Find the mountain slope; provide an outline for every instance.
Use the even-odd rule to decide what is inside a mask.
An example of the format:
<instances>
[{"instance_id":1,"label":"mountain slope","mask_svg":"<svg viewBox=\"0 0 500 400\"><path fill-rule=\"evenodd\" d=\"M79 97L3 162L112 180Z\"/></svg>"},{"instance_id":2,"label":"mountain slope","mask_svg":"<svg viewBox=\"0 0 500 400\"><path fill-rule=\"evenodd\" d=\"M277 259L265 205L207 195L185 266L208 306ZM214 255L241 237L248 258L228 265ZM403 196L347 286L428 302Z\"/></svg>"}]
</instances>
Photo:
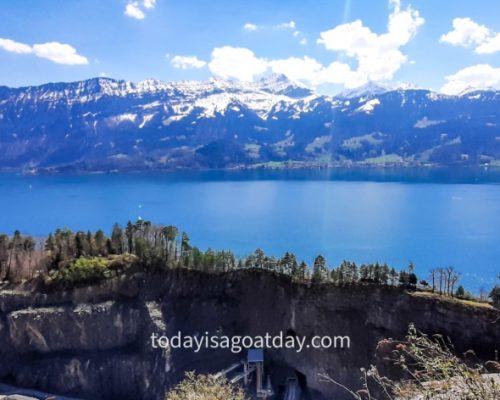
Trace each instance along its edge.
<instances>
[{"instance_id":1,"label":"mountain slope","mask_svg":"<svg viewBox=\"0 0 500 400\"><path fill-rule=\"evenodd\" d=\"M187 81L169 83L153 80L136 83L100 78L70 83L52 83L34 87L16 88L0 87L0 168L31 170L55 169L62 170L124 170L233 167L292 160L308 163L344 163L467 164L498 164L500 159L500 91L468 91L459 96L447 96L426 90L401 87L387 88L373 85L334 97L318 95L278 74L254 83L238 83L214 79L205 82Z\"/></svg>"}]
</instances>

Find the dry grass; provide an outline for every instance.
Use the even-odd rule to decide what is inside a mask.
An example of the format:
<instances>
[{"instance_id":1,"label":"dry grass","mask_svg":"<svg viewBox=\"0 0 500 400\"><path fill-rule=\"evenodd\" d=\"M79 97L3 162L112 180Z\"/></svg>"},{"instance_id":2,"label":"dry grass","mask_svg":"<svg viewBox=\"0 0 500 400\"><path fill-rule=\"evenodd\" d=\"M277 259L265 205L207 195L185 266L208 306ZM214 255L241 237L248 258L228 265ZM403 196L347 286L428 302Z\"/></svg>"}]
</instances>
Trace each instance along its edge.
<instances>
[{"instance_id":1,"label":"dry grass","mask_svg":"<svg viewBox=\"0 0 500 400\"><path fill-rule=\"evenodd\" d=\"M193 372L187 372L185 378L185 379L169 392L166 395L165 400L247 400L246 396L241 388L232 385L224 379L216 377L212 375L197 375Z\"/></svg>"},{"instance_id":2,"label":"dry grass","mask_svg":"<svg viewBox=\"0 0 500 400\"><path fill-rule=\"evenodd\" d=\"M410 293L412 296L438 300L439 301L453 303L463 305L469 307L485 309L489 309L493 310L495 308L489 303L485 302L481 302L477 300L462 299L454 297L450 297L430 292L417 291Z\"/></svg>"}]
</instances>

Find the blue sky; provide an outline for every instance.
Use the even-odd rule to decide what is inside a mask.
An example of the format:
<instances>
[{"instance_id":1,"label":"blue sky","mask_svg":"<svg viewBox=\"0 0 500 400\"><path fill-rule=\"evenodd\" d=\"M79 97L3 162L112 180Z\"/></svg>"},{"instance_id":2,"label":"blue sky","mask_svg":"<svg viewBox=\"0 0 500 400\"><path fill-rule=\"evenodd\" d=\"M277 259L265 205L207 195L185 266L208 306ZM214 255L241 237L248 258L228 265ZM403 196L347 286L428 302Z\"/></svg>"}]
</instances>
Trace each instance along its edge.
<instances>
[{"instance_id":1,"label":"blue sky","mask_svg":"<svg viewBox=\"0 0 500 400\"><path fill-rule=\"evenodd\" d=\"M255 80L272 72L282 73L324 93L334 93L345 88L353 88L371 81L384 83L405 82L450 93L457 93L469 86L478 87L500 87L500 2L496 0L410 0L255 0L251 1L193 0L2 0L0 6L0 85L20 86L59 81L72 81L101 76L138 81L150 78L165 80L206 79L212 76L237 80Z\"/></svg>"}]
</instances>

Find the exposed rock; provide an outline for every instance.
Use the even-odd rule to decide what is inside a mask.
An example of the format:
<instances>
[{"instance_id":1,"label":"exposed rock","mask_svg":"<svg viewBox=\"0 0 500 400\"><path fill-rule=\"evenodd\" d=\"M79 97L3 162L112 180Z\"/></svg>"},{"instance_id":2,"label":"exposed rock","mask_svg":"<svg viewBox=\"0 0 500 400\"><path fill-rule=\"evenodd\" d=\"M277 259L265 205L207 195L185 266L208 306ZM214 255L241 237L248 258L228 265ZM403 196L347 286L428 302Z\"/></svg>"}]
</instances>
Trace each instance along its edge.
<instances>
[{"instance_id":1,"label":"exposed rock","mask_svg":"<svg viewBox=\"0 0 500 400\"><path fill-rule=\"evenodd\" d=\"M473 350L466 350L468 351L464 352L464 360L469 366L473 366L477 365L480 361L477 356Z\"/></svg>"},{"instance_id":2,"label":"exposed rock","mask_svg":"<svg viewBox=\"0 0 500 400\"><path fill-rule=\"evenodd\" d=\"M100 350L126 346L136 341L138 336L140 321L140 311L133 305L110 302L95 304L82 303L75 307L52 307L24 309L7 314L7 322L12 350L17 353L48 353L60 351L77 351Z\"/></svg>"},{"instance_id":3,"label":"exposed rock","mask_svg":"<svg viewBox=\"0 0 500 400\"><path fill-rule=\"evenodd\" d=\"M485 368L489 373L500 374L500 363L496 361L490 361L492 360L488 361L484 364Z\"/></svg>"},{"instance_id":4,"label":"exposed rock","mask_svg":"<svg viewBox=\"0 0 500 400\"><path fill-rule=\"evenodd\" d=\"M159 400L163 398L165 389L179 381L187 370L196 370L201 373L215 373L246 356L225 350L202 350L198 353L188 350L152 348L150 338L151 333L173 336L180 331L185 335L202 335L206 332L219 335L274 335L283 332L299 336L348 335L351 340L351 349L306 350L299 354L294 350L266 350L266 367L276 385L295 372L316 399L344 399L336 386L319 381L318 373L326 373L336 380L354 388L359 384L359 368L375 362L375 347L384 338L403 339L411 321L424 333L448 335L459 353L472 348L481 360L493 359L500 348L500 327L499 310L465 307L459 303L414 296L400 289L372 286L343 287L313 286L293 283L288 279L263 271L241 271L218 275L178 269L156 276L138 276L130 280L116 279L98 286L59 293L35 293L30 296L0 290L0 381L70 396L95 399L146 400ZM382 344L378 345L381 352L390 353L391 348Z\"/></svg>"}]
</instances>

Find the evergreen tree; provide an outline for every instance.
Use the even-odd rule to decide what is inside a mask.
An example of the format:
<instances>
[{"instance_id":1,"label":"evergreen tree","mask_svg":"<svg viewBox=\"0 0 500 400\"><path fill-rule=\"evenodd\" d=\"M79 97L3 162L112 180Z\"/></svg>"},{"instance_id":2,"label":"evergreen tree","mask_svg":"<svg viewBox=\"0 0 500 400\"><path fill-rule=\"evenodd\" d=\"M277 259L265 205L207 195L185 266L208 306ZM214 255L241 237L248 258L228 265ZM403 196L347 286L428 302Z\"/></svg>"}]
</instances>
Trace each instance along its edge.
<instances>
[{"instance_id":1,"label":"evergreen tree","mask_svg":"<svg viewBox=\"0 0 500 400\"><path fill-rule=\"evenodd\" d=\"M319 255L314 259L313 270L312 280L314 283L318 283L326 281L328 276L328 270L326 266L326 261L324 257L320 255Z\"/></svg>"},{"instance_id":2,"label":"evergreen tree","mask_svg":"<svg viewBox=\"0 0 500 400\"><path fill-rule=\"evenodd\" d=\"M123 231L122 227L118 224L116 223L113 227L111 237L111 252L114 254L122 254L124 253L123 238Z\"/></svg>"},{"instance_id":3,"label":"evergreen tree","mask_svg":"<svg viewBox=\"0 0 500 400\"><path fill-rule=\"evenodd\" d=\"M183 232L181 236L181 254L182 260L184 265L187 266L188 260L188 254L191 249L191 246L189 242L189 237L186 232Z\"/></svg>"},{"instance_id":4,"label":"evergreen tree","mask_svg":"<svg viewBox=\"0 0 500 400\"><path fill-rule=\"evenodd\" d=\"M409 282L409 276L408 272L404 271L401 271L399 274L399 282L401 286L408 286Z\"/></svg>"},{"instance_id":5,"label":"evergreen tree","mask_svg":"<svg viewBox=\"0 0 500 400\"><path fill-rule=\"evenodd\" d=\"M165 226L161 232L163 236L165 243L165 258L168 263L172 258L175 258L176 250L175 246L176 244L176 240L178 233L178 229L174 226Z\"/></svg>"},{"instance_id":6,"label":"evergreen tree","mask_svg":"<svg viewBox=\"0 0 500 400\"><path fill-rule=\"evenodd\" d=\"M299 264L298 263L296 257L293 253L290 253L290 273L293 279L299 280L300 278Z\"/></svg>"},{"instance_id":7,"label":"evergreen tree","mask_svg":"<svg viewBox=\"0 0 500 400\"><path fill-rule=\"evenodd\" d=\"M255 264L254 259L255 258L254 255L249 255L245 260L244 264L246 268L250 268L254 267Z\"/></svg>"},{"instance_id":8,"label":"evergreen tree","mask_svg":"<svg viewBox=\"0 0 500 400\"><path fill-rule=\"evenodd\" d=\"M86 245L88 249L87 251L87 255L90 256L94 256L96 251L95 248L95 242L92 233L89 231L88 230L86 237L87 235Z\"/></svg>"},{"instance_id":9,"label":"evergreen tree","mask_svg":"<svg viewBox=\"0 0 500 400\"><path fill-rule=\"evenodd\" d=\"M392 286L395 286L397 283L399 279L399 275L397 271L393 268L392 267L389 273L389 281Z\"/></svg>"},{"instance_id":10,"label":"evergreen tree","mask_svg":"<svg viewBox=\"0 0 500 400\"><path fill-rule=\"evenodd\" d=\"M87 255L87 247L86 245L87 239L84 233L82 232L77 232L75 236L75 241L76 255L75 253L76 258L79 258L84 256Z\"/></svg>"},{"instance_id":11,"label":"evergreen tree","mask_svg":"<svg viewBox=\"0 0 500 400\"><path fill-rule=\"evenodd\" d=\"M265 266L265 256L264 252L260 249L256 249L254 253L253 261L254 265L252 265L256 268L260 268L263 269Z\"/></svg>"},{"instance_id":12,"label":"evergreen tree","mask_svg":"<svg viewBox=\"0 0 500 400\"><path fill-rule=\"evenodd\" d=\"M459 298L464 298L465 294L465 290L463 286L461 284L457 289L455 293L455 296Z\"/></svg>"},{"instance_id":13,"label":"evergreen tree","mask_svg":"<svg viewBox=\"0 0 500 400\"><path fill-rule=\"evenodd\" d=\"M377 262L373 266L373 282L377 284L381 284L382 282L382 265Z\"/></svg>"},{"instance_id":14,"label":"evergreen tree","mask_svg":"<svg viewBox=\"0 0 500 400\"><path fill-rule=\"evenodd\" d=\"M385 263L381 266L380 273L380 283L387 285L389 282L390 277L389 276L390 270L389 266Z\"/></svg>"},{"instance_id":15,"label":"evergreen tree","mask_svg":"<svg viewBox=\"0 0 500 400\"><path fill-rule=\"evenodd\" d=\"M307 265L304 261L302 261L298 269L298 279L303 281L307 279L309 269Z\"/></svg>"},{"instance_id":16,"label":"evergreen tree","mask_svg":"<svg viewBox=\"0 0 500 400\"><path fill-rule=\"evenodd\" d=\"M272 271L277 271L278 269L279 260L278 260L274 257L265 256L264 259L264 269L266 269Z\"/></svg>"},{"instance_id":17,"label":"evergreen tree","mask_svg":"<svg viewBox=\"0 0 500 400\"><path fill-rule=\"evenodd\" d=\"M280 259L279 266L279 271L280 273L289 275L291 274L291 270L292 258L289 252L286 252L281 260Z\"/></svg>"},{"instance_id":18,"label":"evergreen tree","mask_svg":"<svg viewBox=\"0 0 500 400\"><path fill-rule=\"evenodd\" d=\"M408 286L413 289L415 289L418 281L418 279L415 273L414 274L413 272L408 274Z\"/></svg>"},{"instance_id":19,"label":"evergreen tree","mask_svg":"<svg viewBox=\"0 0 500 400\"><path fill-rule=\"evenodd\" d=\"M370 274L368 266L364 264L363 263L360 267L359 276L360 274L360 281L363 282L367 282L370 278Z\"/></svg>"},{"instance_id":20,"label":"evergreen tree","mask_svg":"<svg viewBox=\"0 0 500 400\"><path fill-rule=\"evenodd\" d=\"M331 272L330 273L330 280L335 284L340 284L339 273L340 275L339 268L332 268Z\"/></svg>"},{"instance_id":21,"label":"evergreen tree","mask_svg":"<svg viewBox=\"0 0 500 400\"><path fill-rule=\"evenodd\" d=\"M127 239L127 251L130 253L134 253L134 226L133 226L131 221L128 221L126 227L125 231L125 235Z\"/></svg>"},{"instance_id":22,"label":"evergreen tree","mask_svg":"<svg viewBox=\"0 0 500 400\"><path fill-rule=\"evenodd\" d=\"M100 256L105 256L106 254L106 237L104 233L100 228L94 235L95 249L96 252L95 255Z\"/></svg>"}]
</instances>

